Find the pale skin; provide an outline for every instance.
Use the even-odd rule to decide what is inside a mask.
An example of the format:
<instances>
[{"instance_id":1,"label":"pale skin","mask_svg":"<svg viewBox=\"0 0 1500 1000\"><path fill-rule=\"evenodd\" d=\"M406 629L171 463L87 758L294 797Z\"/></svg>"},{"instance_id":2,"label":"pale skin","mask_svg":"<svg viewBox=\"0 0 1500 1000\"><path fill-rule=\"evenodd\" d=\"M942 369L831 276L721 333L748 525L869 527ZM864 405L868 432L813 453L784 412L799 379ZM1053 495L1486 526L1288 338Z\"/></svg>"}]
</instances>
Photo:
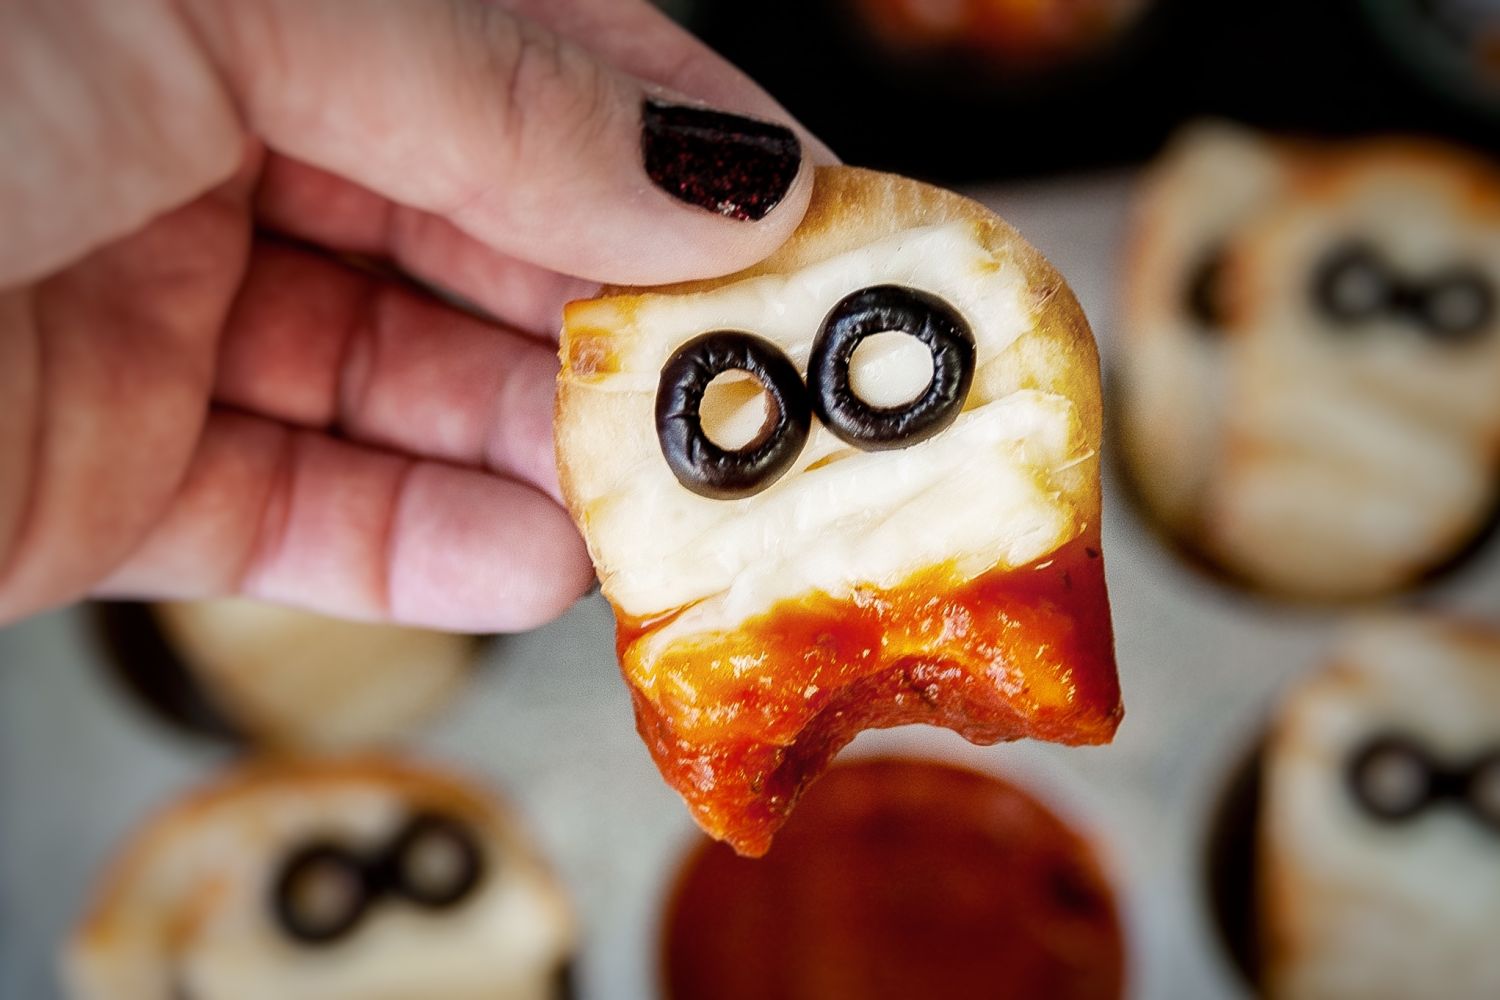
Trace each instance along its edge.
<instances>
[{"instance_id":1,"label":"pale skin","mask_svg":"<svg viewBox=\"0 0 1500 1000\"><path fill-rule=\"evenodd\" d=\"M550 434L560 307L604 282L646 284L728 274L769 254L795 228L810 196L811 164L832 158L804 134L804 165L783 202L759 223L731 220L676 202L651 185L640 165L638 113L643 93L663 93L789 124L788 115L746 78L640 0L0 0L0 400L0 624L90 595L174 599L240 594L346 616L478 631L527 629L561 614L593 581L585 548L561 504ZM348 253L376 258L479 306L481 319L407 283L347 263Z\"/></svg>"}]
</instances>

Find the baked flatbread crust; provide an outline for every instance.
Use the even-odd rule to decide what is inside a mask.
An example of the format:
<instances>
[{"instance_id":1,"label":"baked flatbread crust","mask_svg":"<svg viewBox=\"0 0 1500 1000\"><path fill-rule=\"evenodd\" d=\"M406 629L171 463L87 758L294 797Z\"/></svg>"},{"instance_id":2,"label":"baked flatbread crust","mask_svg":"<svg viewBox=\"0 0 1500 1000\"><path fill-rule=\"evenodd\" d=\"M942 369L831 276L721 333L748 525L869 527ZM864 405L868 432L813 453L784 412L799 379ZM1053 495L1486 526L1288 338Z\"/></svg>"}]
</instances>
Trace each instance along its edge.
<instances>
[{"instance_id":1,"label":"baked flatbread crust","mask_svg":"<svg viewBox=\"0 0 1500 1000\"><path fill-rule=\"evenodd\" d=\"M1060 275L1013 228L973 201L903 178L840 166L820 170L806 220L780 250L754 268L720 279L649 289L606 289L597 299L571 304L565 314L556 418L557 453L566 502L586 537L604 592L618 613L620 661L635 702L638 727L668 781L683 794L703 828L746 854L761 854L805 785L859 729L921 721L946 726L981 744L1027 736L1072 743L1106 742L1121 717L1098 538L1101 413L1096 349L1085 317ZM956 423L929 440L896 451L862 452L838 441L816 421L798 464L762 493L732 502L699 497L675 482L656 437L653 410L658 374L668 355L688 339L712 329L739 328L776 342L805 376L809 346L827 309L849 292L886 282L916 287L949 301L974 327L977 351L974 385Z\"/></svg>"}]
</instances>

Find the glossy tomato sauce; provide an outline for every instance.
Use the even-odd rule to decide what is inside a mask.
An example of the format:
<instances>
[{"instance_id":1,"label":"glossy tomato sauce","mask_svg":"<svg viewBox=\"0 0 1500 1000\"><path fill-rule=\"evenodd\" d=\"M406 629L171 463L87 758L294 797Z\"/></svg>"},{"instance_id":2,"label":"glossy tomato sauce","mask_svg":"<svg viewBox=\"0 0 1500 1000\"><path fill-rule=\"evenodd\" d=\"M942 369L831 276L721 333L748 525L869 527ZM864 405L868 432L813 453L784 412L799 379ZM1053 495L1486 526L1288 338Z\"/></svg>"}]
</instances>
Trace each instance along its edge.
<instances>
[{"instance_id":1,"label":"glossy tomato sauce","mask_svg":"<svg viewBox=\"0 0 1500 1000\"><path fill-rule=\"evenodd\" d=\"M1112 892L1089 843L1027 792L990 776L934 762L880 758L837 766L809 791L765 858L746 860L721 843L705 842L685 861L664 917L662 980L669 1000L916 1000L920 998L1097 1000L1122 996L1124 979L1123 939Z\"/></svg>"},{"instance_id":2,"label":"glossy tomato sauce","mask_svg":"<svg viewBox=\"0 0 1500 1000\"><path fill-rule=\"evenodd\" d=\"M619 652L634 700L639 731L667 781L684 796L702 827L747 854L762 854L803 790L840 748L863 729L921 723L951 728L973 742L984 744L1025 737L1077 744L1109 742L1122 716L1105 583L1096 533L1090 532L1030 566L989 573L955 586L937 570L888 590L871 590L840 600L819 593L783 602L733 631L673 645L648 666L641 663L643 639L656 624L619 621Z\"/></svg>"}]
</instances>

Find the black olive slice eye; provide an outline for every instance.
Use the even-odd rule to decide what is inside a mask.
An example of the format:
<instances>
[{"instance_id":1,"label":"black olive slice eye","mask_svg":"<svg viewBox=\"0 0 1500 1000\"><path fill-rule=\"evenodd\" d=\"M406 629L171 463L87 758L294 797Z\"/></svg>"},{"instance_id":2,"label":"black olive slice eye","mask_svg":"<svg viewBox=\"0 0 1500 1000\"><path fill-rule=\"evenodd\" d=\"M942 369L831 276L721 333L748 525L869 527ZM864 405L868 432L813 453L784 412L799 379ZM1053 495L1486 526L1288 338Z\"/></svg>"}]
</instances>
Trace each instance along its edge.
<instances>
[{"instance_id":1,"label":"black olive slice eye","mask_svg":"<svg viewBox=\"0 0 1500 1000\"><path fill-rule=\"evenodd\" d=\"M698 495L716 499L739 499L763 491L788 471L801 452L810 430L811 414L806 391L796 367L775 344L745 332L724 330L702 334L683 345L670 357L662 369L656 397L655 420L659 442L668 466L681 484ZM704 429L701 408L707 387L718 375L734 371L744 372L760 383L768 403L768 417L755 438L741 448L726 449L711 441Z\"/></svg>"},{"instance_id":2,"label":"black olive slice eye","mask_svg":"<svg viewBox=\"0 0 1500 1000\"><path fill-rule=\"evenodd\" d=\"M1435 780L1432 766L1427 756L1415 742L1400 736L1388 735L1375 738L1363 745L1350 760L1347 773L1349 787L1356 800L1372 816L1385 821L1394 822L1408 819L1421 812L1433 796Z\"/></svg>"},{"instance_id":3,"label":"black olive slice eye","mask_svg":"<svg viewBox=\"0 0 1500 1000\"><path fill-rule=\"evenodd\" d=\"M1392 299L1393 290L1387 266L1373 248L1363 243L1350 243L1338 247L1326 255L1316 270L1313 285L1313 299L1327 317L1340 324L1353 324L1369 320L1385 310Z\"/></svg>"},{"instance_id":4,"label":"black olive slice eye","mask_svg":"<svg viewBox=\"0 0 1500 1000\"><path fill-rule=\"evenodd\" d=\"M351 932L363 917L371 902L373 893L365 866L359 857L340 845L329 842L316 842L300 848L286 859L273 883L271 903L277 922L288 937L297 942L310 945L330 944Z\"/></svg>"},{"instance_id":5,"label":"black olive slice eye","mask_svg":"<svg viewBox=\"0 0 1500 1000\"><path fill-rule=\"evenodd\" d=\"M810 355L808 377L814 411L835 436L863 450L893 450L916 444L942 431L958 417L973 381L976 349L972 330L960 314L950 305L932 294L903 286L883 285L858 290L838 302L824 319ZM919 340L932 354L933 376L922 393L909 403L888 407L873 406L854 393L849 371L855 350L867 338L886 332L900 332Z\"/></svg>"},{"instance_id":6,"label":"black olive slice eye","mask_svg":"<svg viewBox=\"0 0 1500 1000\"><path fill-rule=\"evenodd\" d=\"M1468 773L1463 792L1464 798L1472 814L1496 833L1500 833L1500 748L1490 752L1473 764Z\"/></svg>"},{"instance_id":7,"label":"black olive slice eye","mask_svg":"<svg viewBox=\"0 0 1500 1000\"><path fill-rule=\"evenodd\" d=\"M1479 272L1467 269L1459 269L1439 276L1428 283L1422 291L1413 297L1416 316L1428 332L1438 339L1453 342L1464 342L1483 332L1490 324L1495 312L1495 294L1492 284Z\"/></svg>"},{"instance_id":8,"label":"black olive slice eye","mask_svg":"<svg viewBox=\"0 0 1500 1000\"><path fill-rule=\"evenodd\" d=\"M451 818L424 812L411 820L390 847L384 864L386 885L390 891L418 905L436 909L451 907L461 902L478 886L484 875L484 855L474 836L466 826Z\"/></svg>"},{"instance_id":9,"label":"black olive slice eye","mask_svg":"<svg viewBox=\"0 0 1500 1000\"><path fill-rule=\"evenodd\" d=\"M1225 269L1225 255L1223 249L1216 247L1207 252L1200 258L1185 287L1185 307L1190 318L1206 333L1218 332L1226 321L1222 292L1223 277Z\"/></svg>"}]
</instances>

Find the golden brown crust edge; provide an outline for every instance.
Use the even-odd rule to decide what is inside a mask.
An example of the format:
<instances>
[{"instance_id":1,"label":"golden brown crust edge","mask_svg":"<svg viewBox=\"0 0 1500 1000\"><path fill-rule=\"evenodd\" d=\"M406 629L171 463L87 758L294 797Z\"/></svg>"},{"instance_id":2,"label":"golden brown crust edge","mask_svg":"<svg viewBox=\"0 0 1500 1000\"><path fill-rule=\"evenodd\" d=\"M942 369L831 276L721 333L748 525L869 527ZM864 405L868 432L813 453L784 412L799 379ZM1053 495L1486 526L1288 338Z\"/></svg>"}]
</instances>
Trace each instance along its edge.
<instances>
[{"instance_id":1,"label":"golden brown crust edge","mask_svg":"<svg viewBox=\"0 0 1500 1000\"><path fill-rule=\"evenodd\" d=\"M1016 389L1034 388L1064 396L1076 405L1088 444L1097 456L1103 431L1098 352L1087 319L1070 288L1053 266L1010 225L981 204L953 192L903 177L854 167L818 167L813 194L803 221L782 247L755 266L718 278L645 288L605 287L599 298L630 298L648 294L688 295L764 275L789 273L904 230L960 221L974 223L987 250L1019 264L1032 294L1033 330L1008 347ZM561 368L555 406L555 447L561 487L569 512L582 525L584 507L573 486L565 429L578 387L570 384L569 374L588 369L592 360L583 356L568 326L569 305L560 341ZM1098 518L1098 496L1089 517Z\"/></svg>"}]
</instances>

